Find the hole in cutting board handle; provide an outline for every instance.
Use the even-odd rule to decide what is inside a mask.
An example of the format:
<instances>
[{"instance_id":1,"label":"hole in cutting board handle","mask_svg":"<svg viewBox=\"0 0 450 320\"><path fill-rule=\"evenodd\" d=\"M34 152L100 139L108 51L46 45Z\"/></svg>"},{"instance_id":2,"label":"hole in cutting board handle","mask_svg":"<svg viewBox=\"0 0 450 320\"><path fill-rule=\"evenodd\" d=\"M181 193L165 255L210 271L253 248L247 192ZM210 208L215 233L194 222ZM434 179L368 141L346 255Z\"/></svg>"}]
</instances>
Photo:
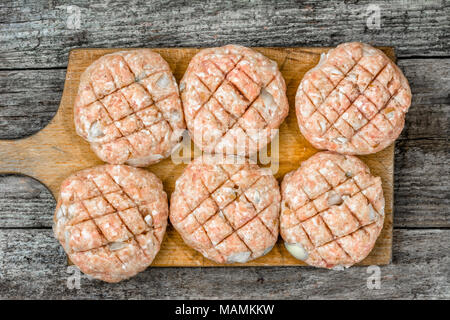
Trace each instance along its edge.
<instances>
[{"instance_id":1,"label":"hole in cutting board handle","mask_svg":"<svg viewBox=\"0 0 450 320\"><path fill-rule=\"evenodd\" d=\"M2 94L3 100L9 103L4 103L0 109L0 140L9 140L24 139L39 132L49 124L57 113L59 108L64 86L66 73L66 69L46 69L42 70L32 70L12 71L8 72L7 83L0 83L4 87L9 87L20 88L14 92ZM13 85L16 83L21 85Z\"/></svg>"},{"instance_id":2,"label":"hole in cutting board handle","mask_svg":"<svg viewBox=\"0 0 450 320\"><path fill-rule=\"evenodd\" d=\"M51 228L53 221L53 215L56 205L55 199L51 191L43 183L32 177L22 174L4 173L0 173L0 228Z\"/></svg>"}]
</instances>

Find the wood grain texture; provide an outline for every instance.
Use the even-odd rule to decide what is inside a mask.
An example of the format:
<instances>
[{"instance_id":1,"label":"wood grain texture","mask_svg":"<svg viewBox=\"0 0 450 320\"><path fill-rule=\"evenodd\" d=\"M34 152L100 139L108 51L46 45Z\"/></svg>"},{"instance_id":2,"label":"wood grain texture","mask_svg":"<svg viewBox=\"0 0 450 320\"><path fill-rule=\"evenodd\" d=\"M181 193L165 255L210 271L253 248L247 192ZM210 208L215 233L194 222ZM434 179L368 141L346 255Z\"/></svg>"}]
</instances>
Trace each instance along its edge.
<instances>
[{"instance_id":1,"label":"wood grain texture","mask_svg":"<svg viewBox=\"0 0 450 320\"><path fill-rule=\"evenodd\" d=\"M50 122L59 107L65 80L66 70L51 69L49 70L0 70L0 114L0 139L13 139L26 137L37 132ZM398 64L409 81L413 94L411 107L407 115L405 127L399 139L445 139L449 136L450 124L449 120L450 110L450 69L450 58L445 59L398 59Z\"/></svg>"},{"instance_id":2,"label":"wood grain texture","mask_svg":"<svg viewBox=\"0 0 450 320\"><path fill-rule=\"evenodd\" d=\"M404 73L410 84L412 94L412 103L406 118L405 127L400 137L400 140L437 139L448 141L450 131L450 59L404 59L397 62Z\"/></svg>"},{"instance_id":3,"label":"wood grain texture","mask_svg":"<svg viewBox=\"0 0 450 320\"><path fill-rule=\"evenodd\" d=\"M450 90L450 76L450 59L400 59L398 63L410 83L413 94L412 105L407 115L404 129L396 145L395 172L395 197L394 201L395 213L394 226L405 227L450 227L450 212L449 207L450 173L449 169L450 149L449 134L450 98L448 94ZM8 139L26 137L43 128L51 119L57 111L62 94L66 70L18 70L16 71L0 71L0 139ZM0 176L0 210L5 218L0 219L0 227L50 227L50 217L54 208L53 197L35 180L22 177ZM21 186L28 185L29 190L41 190L41 193L27 194Z\"/></svg>"},{"instance_id":4,"label":"wood grain texture","mask_svg":"<svg viewBox=\"0 0 450 320\"><path fill-rule=\"evenodd\" d=\"M450 228L450 144L448 140L420 140L409 140L397 141L396 145L395 166L395 170L402 173L395 175L394 184L396 227L412 227L421 228L430 227L437 228L441 227ZM398 211L403 214L397 215Z\"/></svg>"},{"instance_id":5,"label":"wood grain texture","mask_svg":"<svg viewBox=\"0 0 450 320\"><path fill-rule=\"evenodd\" d=\"M10 69L19 68L43 68L66 67L69 50L80 47L207 47L235 43L250 46L334 46L342 42L361 41L380 46L390 45L397 48L398 56L444 56L449 54L450 42L450 3L445 0L418 1L414 0L394 0L383 2L369 0L353 1L291 1L287 0L269 1L219 1L139 1L115 0L96 2L81 0L69 4L62 0L42 0L38 1L14 0L0 6L2 25L0 32L0 68ZM368 27L368 18L373 15L373 4L380 8L380 25L376 28Z\"/></svg>"},{"instance_id":6,"label":"wood grain texture","mask_svg":"<svg viewBox=\"0 0 450 320\"><path fill-rule=\"evenodd\" d=\"M33 134L45 127L53 117L58 109L62 94L66 74L66 70L52 69L50 70L18 70L14 71L0 70L0 124L0 139L13 139L22 138ZM449 120L450 110L450 80L450 59L399 59L398 64L409 81L413 94L412 105L407 115L405 127L399 139L445 139L449 136L450 124Z\"/></svg>"},{"instance_id":7,"label":"wood grain texture","mask_svg":"<svg viewBox=\"0 0 450 320\"><path fill-rule=\"evenodd\" d=\"M16 175L0 175L0 228L51 228L53 221L53 213L56 206L56 202L52 194L45 186L35 179L26 176Z\"/></svg>"},{"instance_id":8,"label":"wood grain texture","mask_svg":"<svg viewBox=\"0 0 450 320\"><path fill-rule=\"evenodd\" d=\"M409 140L402 139L396 142L394 185L394 204L395 212L394 227L411 228L450 228L450 159L449 155L450 147L448 140L413 139ZM55 202L51 193L46 187L36 180L25 176L0 175L0 228L50 228L52 224L52 217L55 206Z\"/></svg>"},{"instance_id":9,"label":"wood grain texture","mask_svg":"<svg viewBox=\"0 0 450 320\"><path fill-rule=\"evenodd\" d=\"M33 134L45 127L55 115L60 103L64 85L65 74L65 70L21 70L17 71L0 71L0 139L13 139L22 138Z\"/></svg>"},{"instance_id":10,"label":"wood grain texture","mask_svg":"<svg viewBox=\"0 0 450 320\"><path fill-rule=\"evenodd\" d=\"M89 148L89 144L76 135L73 120L73 104L78 91L78 85L81 74L90 64L101 56L119 49L79 49L71 51L65 84L60 106L56 115L47 127L33 136L21 140L0 141L0 173L19 173L33 177L45 184L52 192L54 196L58 196L60 183L73 172L102 163ZM279 153L271 157L271 162L277 163L276 177L280 181L287 172L297 169L300 163L308 158L317 151L304 138L299 131L295 114L295 94L303 74L317 64L322 53L328 50L323 48L257 48L256 50L277 62L286 82L288 99L290 103L290 114L280 128L279 137ZM368 257L361 262L362 265L387 264L391 259L392 236L393 182L393 166L394 146L393 145L376 154L360 157L370 168L373 175L381 177L385 199L385 224L373 250ZM169 227L159 253L153 262L152 266L219 266L187 246L179 235L173 228ZM180 81L191 58L199 49L155 49L169 64L177 80ZM288 253L280 239L272 251L265 256L242 265L249 266L288 265L304 265L304 263L294 258ZM185 168L185 164L176 164L169 158L148 168L162 179L166 191L170 195L174 188L175 182ZM395 60L394 51L389 48L382 48L391 59Z\"/></svg>"},{"instance_id":11,"label":"wood grain texture","mask_svg":"<svg viewBox=\"0 0 450 320\"><path fill-rule=\"evenodd\" d=\"M67 284L68 278L74 274L74 270L67 268L65 255L60 246L53 237L51 230L8 230L2 229L0 233L0 299L26 298L43 299L153 299L234 299L238 298L257 299L420 299L434 298L450 299L450 259L447 253L450 240L450 230L394 230L395 237L393 263L380 267L381 287L378 291L367 289L367 280L370 275L365 267L352 267L344 271L336 271L304 267L224 268L149 268L135 277L117 284L110 284L99 281L82 278L80 282L80 289L68 289Z\"/></svg>"}]
</instances>

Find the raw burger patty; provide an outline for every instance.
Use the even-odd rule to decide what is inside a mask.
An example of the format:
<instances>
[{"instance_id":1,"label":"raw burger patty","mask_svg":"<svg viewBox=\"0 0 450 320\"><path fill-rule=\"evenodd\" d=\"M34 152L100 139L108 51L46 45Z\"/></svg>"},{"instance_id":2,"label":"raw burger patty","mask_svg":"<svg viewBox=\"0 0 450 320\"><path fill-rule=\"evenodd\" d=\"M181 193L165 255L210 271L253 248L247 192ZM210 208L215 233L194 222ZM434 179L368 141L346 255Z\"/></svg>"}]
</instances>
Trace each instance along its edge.
<instances>
[{"instance_id":1,"label":"raw burger patty","mask_svg":"<svg viewBox=\"0 0 450 320\"><path fill-rule=\"evenodd\" d=\"M248 155L256 152L270 142L277 132L278 128L288 113L289 107L286 95L286 85L276 63L259 53L245 47L233 45L228 45L223 47L204 49L193 57L181 82L180 89L187 126L194 141L202 150L211 153L233 154Z\"/></svg>"},{"instance_id":2,"label":"raw burger patty","mask_svg":"<svg viewBox=\"0 0 450 320\"><path fill-rule=\"evenodd\" d=\"M103 165L80 171L66 179L62 184L54 218L54 234L64 248L70 259L83 272L103 281L116 282L131 277L147 268L151 263L158 252L167 226L168 210L167 197L161 182L153 173L124 165Z\"/></svg>"},{"instance_id":3,"label":"raw burger patty","mask_svg":"<svg viewBox=\"0 0 450 320\"><path fill-rule=\"evenodd\" d=\"M135 50L118 52L106 55L92 63L84 72L81 77L79 89L74 108L74 116L76 131L81 137L90 142L92 148L99 158L106 162L114 164L129 164L135 166L147 166L169 156L181 139L182 133L185 127L180 99L177 84L168 64L160 55L148 49Z\"/></svg>"},{"instance_id":4,"label":"raw burger patty","mask_svg":"<svg viewBox=\"0 0 450 320\"><path fill-rule=\"evenodd\" d=\"M411 93L408 82L399 68L381 51L363 43L345 43L330 51L322 57L318 65L309 71L304 77L298 89L295 100L297 117L300 130L307 140L311 142L316 148L328 150L346 154L368 154L377 152L387 147L398 137L404 127L405 115L411 103Z\"/></svg>"},{"instance_id":5,"label":"raw burger patty","mask_svg":"<svg viewBox=\"0 0 450 320\"><path fill-rule=\"evenodd\" d=\"M196 159L189 165L176 183L175 190L171 196L170 219L173 225L187 244L202 253L206 258L222 263L246 262L266 254L273 248L278 236L280 202L281 198L278 184L270 170L260 168L255 164L251 164L247 159L231 156L224 158L207 155Z\"/></svg>"},{"instance_id":6,"label":"raw burger patty","mask_svg":"<svg viewBox=\"0 0 450 320\"><path fill-rule=\"evenodd\" d=\"M350 266L364 259L372 249L383 226L384 218L384 198L380 178L372 176L367 166L356 157L340 155L329 152L319 152L303 163L300 168L287 174L282 183L281 234L287 249L297 258L313 266L328 268Z\"/></svg>"}]
</instances>

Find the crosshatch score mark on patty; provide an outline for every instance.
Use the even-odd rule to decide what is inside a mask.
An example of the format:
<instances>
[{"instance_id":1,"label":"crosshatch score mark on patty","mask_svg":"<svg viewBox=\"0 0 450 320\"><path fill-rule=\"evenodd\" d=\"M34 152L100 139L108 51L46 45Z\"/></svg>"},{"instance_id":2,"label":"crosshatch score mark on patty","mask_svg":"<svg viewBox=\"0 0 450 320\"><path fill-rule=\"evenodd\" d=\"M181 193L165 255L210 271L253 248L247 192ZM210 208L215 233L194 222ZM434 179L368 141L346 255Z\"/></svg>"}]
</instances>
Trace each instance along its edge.
<instances>
[{"instance_id":1,"label":"crosshatch score mark on patty","mask_svg":"<svg viewBox=\"0 0 450 320\"><path fill-rule=\"evenodd\" d=\"M91 147L98 156L104 161L115 164L127 163L136 166L146 166L169 156L180 141L185 127L178 87L167 62L158 54L148 49L141 49L129 51L122 51L106 55L97 60L88 67L82 75L74 109L76 130L79 135L91 143Z\"/></svg>"},{"instance_id":2,"label":"crosshatch score mark on patty","mask_svg":"<svg viewBox=\"0 0 450 320\"><path fill-rule=\"evenodd\" d=\"M286 86L276 63L262 55L248 48L234 45L229 45L224 47L205 49L199 52L191 61L180 85L181 94L188 129L195 143L204 151L211 153L233 154L248 155L256 152L270 142L275 135L279 126L288 113L289 107L286 95Z\"/></svg>"},{"instance_id":3,"label":"crosshatch score mark on patty","mask_svg":"<svg viewBox=\"0 0 450 320\"><path fill-rule=\"evenodd\" d=\"M337 266L351 266L366 257L373 247L378 236L383 226L384 216L384 198L380 178L372 176L367 166L360 160L353 156L346 156L328 152L319 152L303 163L300 168L285 175L282 184L282 203L280 229L282 237L286 241L288 250L302 260L313 266L331 268Z\"/></svg>"},{"instance_id":4,"label":"crosshatch score mark on patty","mask_svg":"<svg viewBox=\"0 0 450 320\"><path fill-rule=\"evenodd\" d=\"M296 96L296 110L299 127L306 139L319 149L325 149L345 154L366 154L378 152L392 143L399 135L403 128L405 115L411 103L411 94L408 82L399 68L381 51L363 43L344 43L323 55L319 64L308 72L301 81Z\"/></svg>"},{"instance_id":5,"label":"crosshatch score mark on patty","mask_svg":"<svg viewBox=\"0 0 450 320\"><path fill-rule=\"evenodd\" d=\"M153 174L147 171L123 165L105 165L82 170L67 178L62 184L54 218L54 230L55 236L60 242L71 260L85 273L107 282L116 282L131 277L149 266L158 252L167 226L168 210L167 197L163 189L161 181Z\"/></svg>"},{"instance_id":6,"label":"crosshatch score mark on patty","mask_svg":"<svg viewBox=\"0 0 450 320\"><path fill-rule=\"evenodd\" d=\"M255 164L250 163L248 159L231 156L226 157L205 155L196 159L186 169L177 181L174 193L171 198L170 220L187 244L200 252L207 258L220 263L246 262L261 256L269 252L277 240L278 234L280 202L281 198L278 185L270 170L260 168Z\"/></svg>"}]
</instances>

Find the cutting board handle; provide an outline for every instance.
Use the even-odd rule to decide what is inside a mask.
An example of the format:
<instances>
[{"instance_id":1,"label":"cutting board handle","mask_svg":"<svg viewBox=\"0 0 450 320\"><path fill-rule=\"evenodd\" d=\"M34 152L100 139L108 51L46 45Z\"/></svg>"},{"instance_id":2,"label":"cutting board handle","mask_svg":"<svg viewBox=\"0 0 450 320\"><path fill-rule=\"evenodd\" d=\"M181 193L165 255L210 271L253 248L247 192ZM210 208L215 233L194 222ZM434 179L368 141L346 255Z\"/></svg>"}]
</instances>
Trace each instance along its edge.
<instances>
[{"instance_id":1,"label":"cutting board handle","mask_svg":"<svg viewBox=\"0 0 450 320\"><path fill-rule=\"evenodd\" d=\"M84 168L93 162L83 161L83 153L90 154L89 146L78 137L67 130L71 130L74 128L67 128L64 119L68 116L62 114L67 111L62 102L61 105L52 121L42 130L31 136L15 140L0 140L0 173L10 173L27 175L38 180L49 188L55 197L62 181L68 174L68 170L73 171Z\"/></svg>"}]
</instances>

